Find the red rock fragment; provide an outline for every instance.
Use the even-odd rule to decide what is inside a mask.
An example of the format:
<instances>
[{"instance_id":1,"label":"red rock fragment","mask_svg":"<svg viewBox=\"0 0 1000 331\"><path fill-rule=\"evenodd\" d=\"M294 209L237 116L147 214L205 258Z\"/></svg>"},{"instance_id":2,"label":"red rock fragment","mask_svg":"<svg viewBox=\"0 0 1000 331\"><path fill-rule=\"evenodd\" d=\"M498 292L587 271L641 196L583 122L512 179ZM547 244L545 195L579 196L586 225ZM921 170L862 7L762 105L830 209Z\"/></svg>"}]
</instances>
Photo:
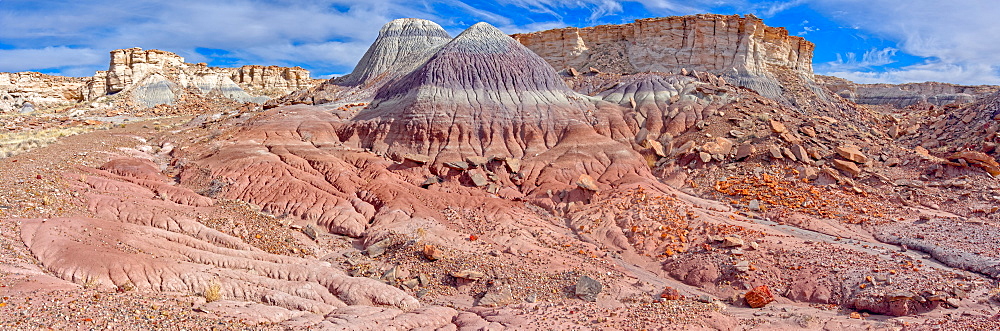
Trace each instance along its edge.
<instances>
[{"instance_id":1,"label":"red rock fragment","mask_svg":"<svg viewBox=\"0 0 1000 331\"><path fill-rule=\"evenodd\" d=\"M857 176L861 173L861 169L855 163L843 160L835 159L831 161L834 167L847 173L853 176Z\"/></svg>"},{"instance_id":2,"label":"red rock fragment","mask_svg":"<svg viewBox=\"0 0 1000 331\"><path fill-rule=\"evenodd\" d=\"M422 252L425 258L431 261L435 261L441 259L443 256L443 251L432 245L427 244L423 246Z\"/></svg>"},{"instance_id":3,"label":"red rock fragment","mask_svg":"<svg viewBox=\"0 0 1000 331\"><path fill-rule=\"evenodd\" d=\"M746 302L750 307L755 308L760 308L775 300L772 294L769 289L766 285L761 285L749 291L745 294L745 298Z\"/></svg>"},{"instance_id":4,"label":"red rock fragment","mask_svg":"<svg viewBox=\"0 0 1000 331\"><path fill-rule=\"evenodd\" d=\"M576 182L577 186L583 189L596 192L600 190L594 178L586 174L581 174Z\"/></svg>"},{"instance_id":5,"label":"red rock fragment","mask_svg":"<svg viewBox=\"0 0 1000 331\"><path fill-rule=\"evenodd\" d=\"M782 122L773 120L770 120L769 123L771 128L773 132L779 134L784 133L788 131L786 127Z\"/></svg>"},{"instance_id":6,"label":"red rock fragment","mask_svg":"<svg viewBox=\"0 0 1000 331\"><path fill-rule=\"evenodd\" d=\"M681 295L679 291L672 287L668 286L667 286L660 295L660 298L667 300L679 300L681 299Z\"/></svg>"},{"instance_id":7,"label":"red rock fragment","mask_svg":"<svg viewBox=\"0 0 1000 331\"><path fill-rule=\"evenodd\" d=\"M854 162L863 164L868 162L869 158L861 152L857 146L851 145L843 145L835 148L835 152L839 154L842 157L846 159Z\"/></svg>"},{"instance_id":8,"label":"red rock fragment","mask_svg":"<svg viewBox=\"0 0 1000 331\"><path fill-rule=\"evenodd\" d=\"M753 145L749 144L745 144L740 146L737 150L737 152L735 158L737 160L741 160L745 159L751 155L756 152L755 148Z\"/></svg>"},{"instance_id":9,"label":"red rock fragment","mask_svg":"<svg viewBox=\"0 0 1000 331\"><path fill-rule=\"evenodd\" d=\"M990 175L995 177L1000 175L1000 164L994 159L992 157L981 152L971 151L961 151L963 152L958 152L950 156L949 159L954 161L959 160L964 160L967 164L981 168L988 172Z\"/></svg>"}]
</instances>

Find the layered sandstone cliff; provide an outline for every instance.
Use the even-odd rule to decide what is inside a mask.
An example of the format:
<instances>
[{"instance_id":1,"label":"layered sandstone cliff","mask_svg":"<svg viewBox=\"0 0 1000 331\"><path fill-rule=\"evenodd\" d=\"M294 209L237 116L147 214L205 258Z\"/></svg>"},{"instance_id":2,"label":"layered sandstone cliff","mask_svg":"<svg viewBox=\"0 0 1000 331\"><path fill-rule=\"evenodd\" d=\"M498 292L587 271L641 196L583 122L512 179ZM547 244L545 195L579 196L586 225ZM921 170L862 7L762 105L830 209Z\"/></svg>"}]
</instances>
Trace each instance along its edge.
<instances>
[{"instance_id":1,"label":"layered sandstone cliff","mask_svg":"<svg viewBox=\"0 0 1000 331\"><path fill-rule=\"evenodd\" d=\"M140 48L111 50L108 70L96 72L92 77L68 77L48 75L35 72L0 73L0 113L24 112L70 106L86 101L93 102L105 97L129 101L141 107L151 107L161 104L171 104L192 93L197 97L218 96L240 102L261 102L286 95L291 92L308 88L318 84L321 80L311 79L309 71L299 67L248 65L235 68L210 67L203 63L193 64L184 62L184 58L174 53L160 50L144 50Z\"/></svg>"},{"instance_id":2,"label":"layered sandstone cliff","mask_svg":"<svg viewBox=\"0 0 1000 331\"><path fill-rule=\"evenodd\" d=\"M273 97L279 97L294 91L308 88L317 84L319 80L310 78L310 73L308 70L298 67L264 66L260 65L245 65L238 68L219 68L230 72L229 77L236 83L253 95Z\"/></svg>"},{"instance_id":3,"label":"layered sandstone cliff","mask_svg":"<svg viewBox=\"0 0 1000 331\"><path fill-rule=\"evenodd\" d=\"M279 96L315 85L317 80L310 79L308 71L298 67L288 68L284 67L251 65L235 68L225 68L209 67L203 63L193 64L185 63L183 58L173 53L159 50L144 50L139 48L112 50L109 70L97 72L90 81L84 94L87 100L93 100L124 91L133 91L132 96L140 104L147 106L174 102L184 88L194 88L203 95L217 91L226 97L241 102L262 102L270 98Z\"/></svg>"},{"instance_id":4,"label":"layered sandstone cliff","mask_svg":"<svg viewBox=\"0 0 1000 331\"><path fill-rule=\"evenodd\" d=\"M912 83L895 85L891 84L858 84L841 78L826 76L817 76L817 81L831 91L847 99L860 104L879 105L889 105L900 108L918 104L931 104L939 106L950 104L962 104L974 102L999 91L1000 87L986 85L970 86L936 82Z\"/></svg>"},{"instance_id":5,"label":"layered sandstone cliff","mask_svg":"<svg viewBox=\"0 0 1000 331\"><path fill-rule=\"evenodd\" d=\"M683 69L709 72L722 75L733 83L754 89L767 96L781 95L778 74L791 73L811 79L814 44L801 37L788 35L787 29L765 26L762 20L750 15L743 17L736 15L693 15L635 20L634 24L606 25L583 28L565 28L525 34L519 34L512 36L558 69L588 70L592 68L604 72L624 73L651 72L679 72Z\"/></svg>"},{"instance_id":6,"label":"layered sandstone cliff","mask_svg":"<svg viewBox=\"0 0 1000 331\"><path fill-rule=\"evenodd\" d=\"M72 104L82 99L80 90L85 84L85 78L66 77L49 75L36 72L20 72L18 73L0 73L0 113L16 112L29 113L36 109L57 107Z\"/></svg>"}]
</instances>

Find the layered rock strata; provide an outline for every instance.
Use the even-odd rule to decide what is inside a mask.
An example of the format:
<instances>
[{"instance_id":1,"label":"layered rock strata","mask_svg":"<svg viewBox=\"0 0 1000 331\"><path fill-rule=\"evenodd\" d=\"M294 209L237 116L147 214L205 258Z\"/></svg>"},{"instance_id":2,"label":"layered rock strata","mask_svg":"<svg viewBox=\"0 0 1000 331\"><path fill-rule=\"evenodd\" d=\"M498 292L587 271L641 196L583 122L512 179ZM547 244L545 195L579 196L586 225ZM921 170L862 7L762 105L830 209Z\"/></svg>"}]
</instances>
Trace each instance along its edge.
<instances>
[{"instance_id":1,"label":"layered rock strata","mask_svg":"<svg viewBox=\"0 0 1000 331\"><path fill-rule=\"evenodd\" d=\"M0 73L0 113L9 113L14 112L29 113L37 109L51 108L71 105L82 99L81 90L85 84L86 78L80 78L56 76L33 72L21 72L17 73Z\"/></svg>"},{"instance_id":2,"label":"layered rock strata","mask_svg":"<svg viewBox=\"0 0 1000 331\"><path fill-rule=\"evenodd\" d=\"M544 58L555 68L588 71L592 68L604 72L622 73L653 72L679 72L683 69L705 71L724 76L733 83L753 89L768 97L779 96L781 91L777 78L778 71L786 71L811 78L813 44L800 37L788 35L786 29L765 26L763 21L753 16L693 15L638 20L633 23L620 25L607 25L583 28L567 28L515 35L513 37Z\"/></svg>"},{"instance_id":3,"label":"layered rock strata","mask_svg":"<svg viewBox=\"0 0 1000 331\"><path fill-rule=\"evenodd\" d=\"M203 63L195 64L185 63L183 58L173 53L159 50L143 50L139 48L112 50L109 70L97 72L88 83L83 97L89 101L126 91L138 90L132 96L136 102L147 107L173 103L186 88L193 88L203 96L216 91L223 96L239 102L263 102L271 97L284 95L293 91L310 87L317 82L310 79L308 71L298 67L290 68L271 66L245 66L237 68L225 68L209 67Z\"/></svg>"},{"instance_id":4,"label":"layered rock strata","mask_svg":"<svg viewBox=\"0 0 1000 331\"><path fill-rule=\"evenodd\" d=\"M594 168L621 167L629 172L641 172L645 166L634 158L635 154L627 143L634 134L635 128L626 122L620 109L608 103L602 103L572 91L544 60L491 25L479 22L445 45L415 70L378 90L372 103L358 114L341 134L349 142L357 141L361 147L399 159L408 154L426 155L434 163L459 162L469 157L508 158L525 161L524 166L507 169L512 175L524 170L525 192L547 185L537 180L546 181L554 177L544 175L549 169L565 167L555 181L571 186L586 167L571 165L585 160L564 155L569 149L607 162Z\"/></svg>"},{"instance_id":5,"label":"layered rock strata","mask_svg":"<svg viewBox=\"0 0 1000 331\"><path fill-rule=\"evenodd\" d=\"M320 80L311 79L307 70L297 67L247 65L236 68L209 67L203 63L195 64L185 63L182 57L167 51L132 48L110 51L109 70L96 72L94 76L81 78L56 76L33 72L9 73L0 73L0 113L21 112L72 106L82 102L93 102L106 97L124 99L141 107L151 107L162 104L173 104L192 91L199 97L215 95L239 102L261 102L316 85Z\"/></svg>"},{"instance_id":6,"label":"layered rock strata","mask_svg":"<svg viewBox=\"0 0 1000 331\"><path fill-rule=\"evenodd\" d=\"M942 106L950 104L962 104L974 102L1000 90L1000 87L987 85L969 86L935 82L897 84L857 84L841 78L826 76L820 76L816 80L833 92L848 100L861 104L876 105L888 105L899 108L921 104L929 104L937 106Z\"/></svg>"}]
</instances>

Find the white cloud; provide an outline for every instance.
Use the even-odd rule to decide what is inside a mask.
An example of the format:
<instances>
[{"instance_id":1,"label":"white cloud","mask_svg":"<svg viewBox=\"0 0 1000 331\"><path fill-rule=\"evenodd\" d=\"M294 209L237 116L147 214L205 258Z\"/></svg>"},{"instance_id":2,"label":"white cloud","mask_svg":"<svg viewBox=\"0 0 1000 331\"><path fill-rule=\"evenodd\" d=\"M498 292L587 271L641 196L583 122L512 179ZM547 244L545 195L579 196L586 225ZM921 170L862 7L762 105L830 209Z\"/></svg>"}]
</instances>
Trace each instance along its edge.
<instances>
[{"instance_id":1,"label":"white cloud","mask_svg":"<svg viewBox=\"0 0 1000 331\"><path fill-rule=\"evenodd\" d=\"M821 30L820 29L814 26L810 26L808 20L803 20L799 25L802 29L802 31L798 32L797 35L802 36L806 35L811 32L817 31Z\"/></svg>"},{"instance_id":2,"label":"white cloud","mask_svg":"<svg viewBox=\"0 0 1000 331\"><path fill-rule=\"evenodd\" d=\"M40 6L32 0L5 0L0 3L0 41L22 51L5 62L0 70L11 71L66 68L63 73L90 75L93 71L106 69L106 52L114 49L134 47L172 51L192 62L209 62L207 56L198 52L199 48L218 49L231 52L224 56L236 64L278 64L309 63L316 75L348 71L362 55L384 23L399 17L416 17L434 20L447 26L466 26L475 23L458 21L464 19L489 22L509 33L534 31L567 26L559 15L569 9L587 9L592 22L604 16L622 12L622 1L606 0L500 0L501 5L520 7L531 12L552 14L545 21L515 23L510 17L518 13L498 12L497 7L470 4L462 0L333 0L307 1L279 0L228 0L212 1L190 0L138 0L110 3L100 0L55 0ZM700 0L681 2L673 0L629 0L641 3L658 12L680 13L715 0ZM441 6L449 8L448 14L437 13ZM88 56L72 55L88 49ZM53 45L74 45L70 47L46 47ZM39 56L26 55L30 50Z\"/></svg>"},{"instance_id":3,"label":"white cloud","mask_svg":"<svg viewBox=\"0 0 1000 331\"><path fill-rule=\"evenodd\" d=\"M760 9L756 12L760 15L766 18L771 17L781 12L786 10L806 3L806 0L794 0L790 1L779 1L770 3L766 3L760 4ZM809 23L807 21L803 23Z\"/></svg>"},{"instance_id":4,"label":"white cloud","mask_svg":"<svg viewBox=\"0 0 1000 331\"><path fill-rule=\"evenodd\" d=\"M139 0L115 2L111 5L101 0L50 0L41 5L32 0L1 0L0 5L0 42L16 49L0 51L0 71L59 70L65 74L90 75L89 71L105 69L107 50L129 47L157 48L175 52L194 62L210 60L198 48L221 49L231 53L224 56L233 64L308 64L317 76L350 71L385 22L398 17L416 17L434 20L451 28L453 35L470 23L462 20L486 21L509 33L528 32L567 26L566 22L577 17L563 17L567 12L585 10L590 21L597 22L606 15L627 15L624 5L641 5L654 15L676 15L708 12L713 8L750 12L766 17L805 4L835 21L897 44L898 52L928 58L926 62L883 73L879 66L894 55L883 49L858 55L843 53L839 61L817 65L817 73L845 72L864 79L921 79L988 83L1000 81L995 64L1000 64L1000 44L994 41L1000 33L1000 24L993 23L1000 14L1000 7L981 0L955 0L944 6L939 0L520 0L501 0L490 5L457 0L328 0L308 1L280 0ZM798 34L804 35L817 30L813 23L802 22ZM524 12L500 12L512 6L522 8ZM536 17L537 21L525 21L525 17Z\"/></svg>"},{"instance_id":5,"label":"white cloud","mask_svg":"<svg viewBox=\"0 0 1000 331\"><path fill-rule=\"evenodd\" d=\"M46 48L26 49L0 50L0 59L7 59L0 62L0 72L24 71L24 68L31 68L36 70L66 68L70 67L77 68L102 63L106 64L108 60L108 53L103 51L96 51L92 49L83 49L63 47L44 47ZM94 74L90 72L88 75Z\"/></svg>"},{"instance_id":6,"label":"white cloud","mask_svg":"<svg viewBox=\"0 0 1000 331\"><path fill-rule=\"evenodd\" d=\"M540 31L563 28L567 27L568 25L560 21L555 22L547 22L533 23L525 25L520 26L516 25L498 26L499 29L508 34L525 33Z\"/></svg>"},{"instance_id":7,"label":"white cloud","mask_svg":"<svg viewBox=\"0 0 1000 331\"><path fill-rule=\"evenodd\" d=\"M995 85L1000 84L1000 79L997 79L996 69L988 65L960 65L936 61L908 66L898 69L889 69L885 71L832 71L823 74L841 77L859 83L886 83L897 84L911 82L923 82L930 81L947 82L956 84L973 85L990 84Z\"/></svg>"},{"instance_id":8,"label":"white cloud","mask_svg":"<svg viewBox=\"0 0 1000 331\"><path fill-rule=\"evenodd\" d=\"M816 65L818 71L846 71L862 69L869 69L872 67L882 66L896 62L892 59L898 51L896 48L887 47L882 49L874 49L867 51L858 59L856 53L850 52L843 54L836 54L837 60L829 62Z\"/></svg>"},{"instance_id":9,"label":"white cloud","mask_svg":"<svg viewBox=\"0 0 1000 331\"><path fill-rule=\"evenodd\" d=\"M371 0L367 1L333 0L310 2L279 0L269 2L250 0L207 1L193 0L153 0L120 2L110 5L100 0L79 0L50 2L44 9L18 10L19 7L33 7L38 5L0 2L0 22L4 22L0 35L2 42L16 48L19 52L4 51L13 56L5 56L1 71L35 70L76 66L85 58L91 69L85 76L106 68L107 52L113 49L135 47L162 49L178 53L191 62L206 61L205 57L197 52L198 48L220 49L232 52L232 56L244 63L284 64L315 59L314 66L321 71L344 70L340 66L353 66L386 21L399 17L421 17L434 19L434 15L420 9L425 0L410 1L396 0ZM96 61L91 57L79 57L82 49L98 55ZM44 47L47 45L75 45L71 47Z\"/></svg>"},{"instance_id":10,"label":"white cloud","mask_svg":"<svg viewBox=\"0 0 1000 331\"><path fill-rule=\"evenodd\" d=\"M1000 25L995 22L1000 15L1000 7L990 1L974 0L954 0L947 3L935 0L812 0L818 9L829 14L830 18L897 43L900 52L927 58L927 63L909 66L883 73L855 72L854 76L869 79L884 79L888 82L921 81L925 80L973 84L995 84L1000 82L997 66L1000 62L1000 43L996 43L996 36L1000 35Z\"/></svg>"},{"instance_id":11,"label":"white cloud","mask_svg":"<svg viewBox=\"0 0 1000 331\"><path fill-rule=\"evenodd\" d=\"M652 12L660 14L677 14L681 15L688 14L701 13L705 12L705 8L709 6L712 1L708 0L676 1L672 0L635 0L629 2L635 2L640 3Z\"/></svg>"}]
</instances>

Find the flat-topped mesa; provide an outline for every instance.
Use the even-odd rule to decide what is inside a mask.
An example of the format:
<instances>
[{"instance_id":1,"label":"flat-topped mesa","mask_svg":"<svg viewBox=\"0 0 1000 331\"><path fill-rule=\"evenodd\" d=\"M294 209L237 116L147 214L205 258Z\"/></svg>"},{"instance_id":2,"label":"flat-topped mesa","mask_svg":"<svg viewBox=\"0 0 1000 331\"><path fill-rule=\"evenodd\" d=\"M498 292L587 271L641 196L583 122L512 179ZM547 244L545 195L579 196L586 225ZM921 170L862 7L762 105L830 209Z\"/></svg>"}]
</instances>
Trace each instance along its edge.
<instances>
[{"instance_id":1,"label":"flat-topped mesa","mask_svg":"<svg viewBox=\"0 0 1000 331\"><path fill-rule=\"evenodd\" d=\"M599 26L583 28L567 28L513 35L514 38L538 54L556 68L571 68L582 71L594 68L604 72L624 73L651 72L679 72L683 69L709 72L724 76L730 82L753 89L768 97L778 96L781 91L777 83L777 75L782 72L792 72L809 78L813 75L812 62L814 44L801 37L788 35L787 29L765 26L763 21L753 16L703 14L699 15L643 19L628 24Z\"/></svg>"},{"instance_id":2,"label":"flat-topped mesa","mask_svg":"<svg viewBox=\"0 0 1000 331\"><path fill-rule=\"evenodd\" d=\"M500 155L518 157L539 152L554 145L572 124L586 125L590 129L585 112L594 105L568 88L555 71L545 61L525 47L489 24L479 22L442 47L428 60L411 72L379 90L370 106L357 115L349 135L357 134L363 147L394 155L413 153L458 160L465 156L487 156Z\"/></svg>"},{"instance_id":3,"label":"flat-topped mesa","mask_svg":"<svg viewBox=\"0 0 1000 331\"><path fill-rule=\"evenodd\" d=\"M146 50L136 47L134 48L114 50L110 52L111 57L109 65L109 69L106 74L106 94L115 93L119 92L141 79L154 72L164 72L172 68L178 68L184 65L184 58L171 52L152 49L153 50Z\"/></svg>"},{"instance_id":4,"label":"flat-topped mesa","mask_svg":"<svg viewBox=\"0 0 1000 331\"><path fill-rule=\"evenodd\" d=\"M818 83L844 98L860 104L879 105L890 105L898 108L902 108L917 104L930 104L938 106L971 103L986 97L999 90L1000 87L987 85L970 86L936 82L910 83L896 85L890 84L860 84L836 77L816 75L816 79Z\"/></svg>"},{"instance_id":5,"label":"flat-topped mesa","mask_svg":"<svg viewBox=\"0 0 1000 331\"><path fill-rule=\"evenodd\" d=\"M125 92L138 104L149 107L159 104L170 104L177 100L185 88L196 88L203 96L217 90L223 96L239 102L262 102L270 98L284 95L290 92L310 87L316 84L315 80L310 79L308 71L298 67L290 68L274 66L261 66L255 65L232 68L209 67L203 63L193 64L185 63L184 58L174 53L160 50L145 50L137 47L110 51L111 59L108 71L98 71L89 81L83 91L84 98L90 102L103 97Z\"/></svg>"},{"instance_id":6,"label":"flat-topped mesa","mask_svg":"<svg viewBox=\"0 0 1000 331\"><path fill-rule=\"evenodd\" d=\"M378 36L354 69L352 73L335 80L336 84L351 86L385 78L386 75L405 74L405 68L411 69L424 61L438 48L451 40L450 35L438 24L427 20L411 18L404 18L391 21L383 26Z\"/></svg>"}]
</instances>

